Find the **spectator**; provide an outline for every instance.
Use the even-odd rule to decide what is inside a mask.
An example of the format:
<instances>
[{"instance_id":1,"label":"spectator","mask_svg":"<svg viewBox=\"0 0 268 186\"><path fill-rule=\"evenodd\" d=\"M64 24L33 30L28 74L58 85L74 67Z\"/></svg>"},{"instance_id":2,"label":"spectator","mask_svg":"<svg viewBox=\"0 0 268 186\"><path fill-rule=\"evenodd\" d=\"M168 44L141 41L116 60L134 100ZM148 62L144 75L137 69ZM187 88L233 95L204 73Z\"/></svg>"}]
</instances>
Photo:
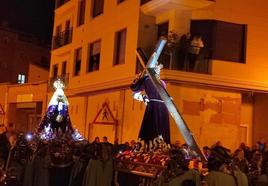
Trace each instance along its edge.
<instances>
[{"instance_id":1,"label":"spectator","mask_svg":"<svg viewBox=\"0 0 268 186\"><path fill-rule=\"evenodd\" d=\"M119 139L117 138L115 138L113 146L113 151L114 153L118 153L119 151Z\"/></svg>"},{"instance_id":2,"label":"spectator","mask_svg":"<svg viewBox=\"0 0 268 186\"><path fill-rule=\"evenodd\" d=\"M244 173L247 174L248 172L248 162L244 156L244 151L241 149L237 149L235 152L234 156L234 160L233 160L235 165Z\"/></svg>"},{"instance_id":3,"label":"spectator","mask_svg":"<svg viewBox=\"0 0 268 186\"><path fill-rule=\"evenodd\" d=\"M182 70L183 70L184 67L186 63L187 57L187 53L189 49L190 45L191 38L191 34L189 33L182 35L179 41L178 46L177 57L176 55L177 59L177 62L175 66L175 69Z\"/></svg>"},{"instance_id":4,"label":"spectator","mask_svg":"<svg viewBox=\"0 0 268 186\"><path fill-rule=\"evenodd\" d=\"M261 138L260 139L257 143L260 151L261 152L263 153L265 149L266 143L267 143L265 139L263 137Z\"/></svg>"},{"instance_id":5,"label":"spectator","mask_svg":"<svg viewBox=\"0 0 268 186\"><path fill-rule=\"evenodd\" d=\"M188 52L189 62L189 71L194 71L194 68L200 52L200 49L204 47L203 40L202 42L202 37L200 36L194 36L194 37L191 42L190 45Z\"/></svg>"},{"instance_id":6,"label":"spectator","mask_svg":"<svg viewBox=\"0 0 268 186\"><path fill-rule=\"evenodd\" d=\"M263 173L267 175L268 178L268 145L267 143L263 154L262 170Z\"/></svg>"},{"instance_id":7,"label":"spectator","mask_svg":"<svg viewBox=\"0 0 268 186\"><path fill-rule=\"evenodd\" d=\"M109 143L108 140L107 136L103 136L102 141L104 143Z\"/></svg>"},{"instance_id":8,"label":"spectator","mask_svg":"<svg viewBox=\"0 0 268 186\"><path fill-rule=\"evenodd\" d=\"M259 147L257 143L253 145L250 151L250 155L249 160L250 161L255 153L256 152L260 152L259 149Z\"/></svg>"},{"instance_id":9,"label":"spectator","mask_svg":"<svg viewBox=\"0 0 268 186\"><path fill-rule=\"evenodd\" d=\"M100 141L99 137L95 137L94 141L92 142L95 143L100 143Z\"/></svg>"},{"instance_id":10,"label":"spectator","mask_svg":"<svg viewBox=\"0 0 268 186\"><path fill-rule=\"evenodd\" d=\"M262 162L263 158L261 153L257 152L255 152L252 159L249 164L249 171L248 176L250 185L255 185L255 183L258 179L258 178L261 174L261 170Z\"/></svg>"},{"instance_id":11,"label":"spectator","mask_svg":"<svg viewBox=\"0 0 268 186\"><path fill-rule=\"evenodd\" d=\"M7 161L9 150L9 149L16 144L13 143L16 143L16 134L10 129L8 130L7 130L3 133L0 135L0 159L3 159L5 163Z\"/></svg>"},{"instance_id":12,"label":"spectator","mask_svg":"<svg viewBox=\"0 0 268 186\"><path fill-rule=\"evenodd\" d=\"M247 160L249 161L251 157L251 154L250 149L247 145L246 147L246 144L242 142L239 147L240 150L241 148L244 152L244 155Z\"/></svg>"}]
</instances>

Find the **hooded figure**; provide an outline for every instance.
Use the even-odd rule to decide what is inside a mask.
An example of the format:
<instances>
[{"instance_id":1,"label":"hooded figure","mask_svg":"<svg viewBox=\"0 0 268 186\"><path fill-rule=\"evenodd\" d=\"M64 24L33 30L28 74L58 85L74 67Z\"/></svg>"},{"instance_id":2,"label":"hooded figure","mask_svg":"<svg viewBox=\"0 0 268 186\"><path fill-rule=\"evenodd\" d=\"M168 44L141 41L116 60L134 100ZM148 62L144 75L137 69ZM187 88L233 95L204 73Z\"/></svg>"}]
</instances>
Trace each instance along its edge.
<instances>
[{"instance_id":1,"label":"hooded figure","mask_svg":"<svg viewBox=\"0 0 268 186\"><path fill-rule=\"evenodd\" d=\"M166 106L164 102L161 98L148 75L145 75L132 83L131 88L134 93L134 99L142 101L147 105L141 126L139 134L139 138L147 143L147 144L155 138L161 135L166 143L170 145L170 134L169 117L169 113ZM157 74L160 75L161 64L155 68ZM161 81L165 88L165 83L161 80ZM146 95L141 93L145 91Z\"/></svg>"}]
</instances>

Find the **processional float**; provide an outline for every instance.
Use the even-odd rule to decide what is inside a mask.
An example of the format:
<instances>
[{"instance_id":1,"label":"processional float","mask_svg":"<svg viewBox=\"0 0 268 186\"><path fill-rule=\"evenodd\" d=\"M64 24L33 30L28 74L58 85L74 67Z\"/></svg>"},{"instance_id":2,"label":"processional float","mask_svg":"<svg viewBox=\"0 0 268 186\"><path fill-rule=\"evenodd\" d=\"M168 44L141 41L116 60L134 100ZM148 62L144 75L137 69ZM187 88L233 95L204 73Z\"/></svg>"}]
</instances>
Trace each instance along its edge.
<instances>
[{"instance_id":1,"label":"processional float","mask_svg":"<svg viewBox=\"0 0 268 186\"><path fill-rule=\"evenodd\" d=\"M167 41L166 39L162 38L160 38L153 53L145 66L145 62L143 60L141 56L141 51L139 50L136 51L137 56L141 65L142 65L152 81L155 87L161 98L164 102L169 112L174 120L182 135L187 145L189 145L191 149L195 151L199 156L203 162L207 161L206 157L204 155L198 145L193 135L193 134L182 117L174 102L172 98L167 91L160 81L160 79L156 72L155 73L155 68L158 64L158 59Z\"/></svg>"}]
</instances>

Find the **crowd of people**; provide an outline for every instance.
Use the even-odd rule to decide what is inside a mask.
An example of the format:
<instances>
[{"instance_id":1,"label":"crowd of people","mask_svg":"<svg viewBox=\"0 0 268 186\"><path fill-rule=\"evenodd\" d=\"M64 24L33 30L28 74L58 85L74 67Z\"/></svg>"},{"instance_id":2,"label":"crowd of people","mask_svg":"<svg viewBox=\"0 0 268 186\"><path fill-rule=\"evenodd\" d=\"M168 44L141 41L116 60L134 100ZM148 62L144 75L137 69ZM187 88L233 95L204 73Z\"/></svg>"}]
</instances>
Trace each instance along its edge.
<instances>
[{"instance_id":1,"label":"crowd of people","mask_svg":"<svg viewBox=\"0 0 268 186\"><path fill-rule=\"evenodd\" d=\"M37 141L27 135L22 134L18 134L12 131L6 131L0 135L0 160L1 182L4 186L7 180L9 186L17 186L45 186L58 185L64 182L66 186L108 186L114 184L114 167L113 162L117 154L121 154L127 151L136 151L138 142L133 140L120 144L116 138L113 144L109 142L105 135L101 140L97 136L94 141L90 143L87 141L79 145L74 145L69 152L72 157L71 164L67 165L66 162L62 162L61 167L54 165L50 155L51 152L55 153L54 149L56 145L52 147L44 142L38 142L41 144L36 144ZM188 145L182 144L178 141L169 146L170 157L170 161L167 165L167 169L173 170L172 174L168 173L169 181L166 185L175 185L179 183L182 185L213 185L217 186L226 185L244 185L255 186L268 185L267 179L268 171L268 143L263 138L251 148L242 143L233 153L219 142L210 147L207 146L203 147L203 152L208 161L202 165L202 169L191 165L192 160L200 162L198 155L191 150ZM173 161L180 161L179 166L175 165ZM184 182L180 182L179 179L184 179ZM4 176L9 175L8 180ZM192 176L184 178L188 174ZM60 161L56 157L56 161ZM187 173L191 170L191 174ZM118 181L120 184L120 176Z\"/></svg>"}]
</instances>

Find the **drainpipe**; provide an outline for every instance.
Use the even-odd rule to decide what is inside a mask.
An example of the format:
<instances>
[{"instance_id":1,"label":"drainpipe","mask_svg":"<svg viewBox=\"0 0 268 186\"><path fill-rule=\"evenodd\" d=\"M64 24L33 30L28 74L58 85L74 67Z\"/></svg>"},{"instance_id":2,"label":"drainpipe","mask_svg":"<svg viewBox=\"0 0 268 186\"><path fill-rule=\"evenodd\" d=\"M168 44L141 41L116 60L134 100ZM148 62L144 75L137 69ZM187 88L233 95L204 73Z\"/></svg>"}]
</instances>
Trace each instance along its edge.
<instances>
[{"instance_id":1,"label":"drainpipe","mask_svg":"<svg viewBox=\"0 0 268 186\"><path fill-rule=\"evenodd\" d=\"M85 112L84 121L85 119L84 124L84 133L83 131L84 134L84 138L86 135L86 131L90 131L87 129L87 117L88 103L88 96L86 96L85 99L85 105L84 103L85 107ZM88 135L89 137L89 134Z\"/></svg>"}]
</instances>

